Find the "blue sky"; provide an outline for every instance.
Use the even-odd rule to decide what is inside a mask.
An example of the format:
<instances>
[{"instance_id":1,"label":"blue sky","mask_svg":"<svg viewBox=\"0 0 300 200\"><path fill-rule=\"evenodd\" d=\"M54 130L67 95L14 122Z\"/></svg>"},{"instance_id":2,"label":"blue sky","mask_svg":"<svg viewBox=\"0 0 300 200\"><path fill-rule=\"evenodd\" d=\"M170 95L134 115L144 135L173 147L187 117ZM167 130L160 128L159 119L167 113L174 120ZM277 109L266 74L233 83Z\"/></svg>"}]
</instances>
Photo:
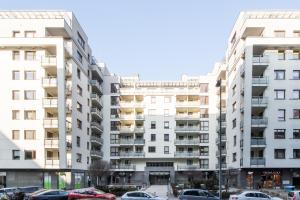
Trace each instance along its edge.
<instances>
[{"instance_id":1,"label":"blue sky","mask_svg":"<svg viewBox=\"0 0 300 200\"><path fill-rule=\"evenodd\" d=\"M141 78L145 80L178 80L182 74L199 75L204 75L211 71L215 62L219 61L224 57L228 36L233 25L240 11L244 10L263 9L300 9L300 0L212 0L208 1L200 0L0 0L0 9L61 9L73 11L89 37L89 42L93 50L93 54L97 59L105 62L109 68L111 72L121 75L127 75L140 74Z\"/></svg>"}]
</instances>

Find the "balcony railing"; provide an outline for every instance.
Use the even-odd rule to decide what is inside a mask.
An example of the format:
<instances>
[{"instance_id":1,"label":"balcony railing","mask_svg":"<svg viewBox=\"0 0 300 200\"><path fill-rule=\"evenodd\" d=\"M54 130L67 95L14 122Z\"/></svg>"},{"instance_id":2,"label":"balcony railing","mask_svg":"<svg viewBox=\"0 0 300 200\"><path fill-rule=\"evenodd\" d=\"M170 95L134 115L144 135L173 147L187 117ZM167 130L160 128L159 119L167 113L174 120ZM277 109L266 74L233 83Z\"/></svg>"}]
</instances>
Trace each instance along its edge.
<instances>
[{"instance_id":1,"label":"balcony railing","mask_svg":"<svg viewBox=\"0 0 300 200\"><path fill-rule=\"evenodd\" d=\"M201 169L200 166L201 165L177 165L177 170L197 170Z\"/></svg>"},{"instance_id":2,"label":"balcony railing","mask_svg":"<svg viewBox=\"0 0 300 200\"><path fill-rule=\"evenodd\" d=\"M137 114L135 117L136 120L144 120L145 118L144 114Z\"/></svg>"},{"instance_id":3,"label":"balcony railing","mask_svg":"<svg viewBox=\"0 0 300 200\"><path fill-rule=\"evenodd\" d=\"M46 139L45 138L44 143L45 148L59 148L59 140L57 139Z\"/></svg>"},{"instance_id":4,"label":"balcony railing","mask_svg":"<svg viewBox=\"0 0 300 200\"><path fill-rule=\"evenodd\" d=\"M266 86L268 83L268 77L264 77L260 76L262 77L252 77L252 84L258 86Z\"/></svg>"},{"instance_id":5,"label":"balcony railing","mask_svg":"<svg viewBox=\"0 0 300 200\"><path fill-rule=\"evenodd\" d=\"M269 63L269 57L268 56L256 55L257 56L253 56L252 60L253 64L265 64Z\"/></svg>"},{"instance_id":6,"label":"balcony railing","mask_svg":"<svg viewBox=\"0 0 300 200\"><path fill-rule=\"evenodd\" d=\"M102 94L103 90L102 87L98 81L96 80L91 80L90 82L92 86L97 87L95 88L99 88L98 89Z\"/></svg>"},{"instance_id":7,"label":"balcony railing","mask_svg":"<svg viewBox=\"0 0 300 200\"><path fill-rule=\"evenodd\" d=\"M120 106L123 107L134 107L135 104L134 101L129 101L131 102L125 101L120 101Z\"/></svg>"},{"instance_id":8,"label":"balcony railing","mask_svg":"<svg viewBox=\"0 0 300 200\"><path fill-rule=\"evenodd\" d=\"M200 105L200 101L177 101L176 104L177 107L199 107Z\"/></svg>"},{"instance_id":9,"label":"balcony railing","mask_svg":"<svg viewBox=\"0 0 300 200\"><path fill-rule=\"evenodd\" d=\"M48 168L58 168L59 166L59 159L46 158L45 163L45 167Z\"/></svg>"},{"instance_id":10,"label":"balcony railing","mask_svg":"<svg viewBox=\"0 0 300 200\"><path fill-rule=\"evenodd\" d=\"M261 157L257 157L259 158L250 158L250 165L265 165L265 158Z\"/></svg>"},{"instance_id":11,"label":"balcony railing","mask_svg":"<svg viewBox=\"0 0 300 200\"><path fill-rule=\"evenodd\" d=\"M124 171L133 170L133 172L136 168L136 165L128 164L121 164L119 165L111 165L111 169L114 170L120 170Z\"/></svg>"},{"instance_id":12,"label":"balcony railing","mask_svg":"<svg viewBox=\"0 0 300 200\"><path fill-rule=\"evenodd\" d=\"M134 132L137 133L144 133L145 132L145 128L143 127L135 127Z\"/></svg>"},{"instance_id":13,"label":"balcony railing","mask_svg":"<svg viewBox=\"0 0 300 200\"><path fill-rule=\"evenodd\" d=\"M92 101L96 101L102 108L103 106L103 104L101 99L99 95L95 93L92 93L91 96Z\"/></svg>"},{"instance_id":14,"label":"balcony railing","mask_svg":"<svg viewBox=\"0 0 300 200\"><path fill-rule=\"evenodd\" d=\"M143 152L120 152L120 157L133 157L137 158L141 157L145 157L145 153Z\"/></svg>"},{"instance_id":15,"label":"balcony railing","mask_svg":"<svg viewBox=\"0 0 300 200\"><path fill-rule=\"evenodd\" d=\"M101 109L95 108L91 108L91 114L97 115L99 118L103 119L103 113L99 110Z\"/></svg>"},{"instance_id":16,"label":"balcony railing","mask_svg":"<svg viewBox=\"0 0 300 200\"><path fill-rule=\"evenodd\" d=\"M200 131L200 127L198 126L176 126L175 129L176 132L196 132L194 131L198 132Z\"/></svg>"},{"instance_id":17,"label":"balcony railing","mask_svg":"<svg viewBox=\"0 0 300 200\"><path fill-rule=\"evenodd\" d=\"M145 140L143 139L135 139L134 142L135 145L144 145L145 144Z\"/></svg>"},{"instance_id":18,"label":"balcony railing","mask_svg":"<svg viewBox=\"0 0 300 200\"><path fill-rule=\"evenodd\" d=\"M227 151L225 150L221 150L221 155L226 155L227 153ZM216 150L216 156L219 157L220 153L219 149L217 152Z\"/></svg>"},{"instance_id":19,"label":"balcony railing","mask_svg":"<svg viewBox=\"0 0 300 200\"><path fill-rule=\"evenodd\" d=\"M227 168L227 164L226 163L222 163L221 166L222 170L223 169ZM219 169L219 164L217 162L216 167L216 169Z\"/></svg>"},{"instance_id":20,"label":"balcony railing","mask_svg":"<svg viewBox=\"0 0 300 200\"><path fill-rule=\"evenodd\" d=\"M120 120L133 120L135 118L134 114L121 114L119 117Z\"/></svg>"},{"instance_id":21,"label":"balcony railing","mask_svg":"<svg viewBox=\"0 0 300 200\"><path fill-rule=\"evenodd\" d=\"M55 77L45 77L43 78L42 79L42 83L43 87L57 87L57 78Z\"/></svg>"},{"instance_id":22,"label":"balcony railing","mask_svg":"<svg viewBox=\"0 0 300 200\"><path fill-rule=\"evenodd\" d=\"M200 140L175 140L175 145L199 145L200 144Z\"/></svg>"},{"instance_id":23,"label":"balcony railing","mask_svg":"<svg viewBox=\"0 0 300 200\"><path fill-rule=\"evenodd\" d=\"M101 144L103 144L103 138L93 135L92 134L90 138L91 142L95 142Z\"/></svg>"},{"instance_id":24,"label":"balcony railing","mask_svg":"<svg viewBox=\"0 0 300 200\"><path fill-rule=\"evenodd\" d=\"M120 139L119 141L120 145L133 145L134 143L134 139Z\"/></svg>"},{"instance_id":25,"label":"balcony railing","mask_svg":"<svg viewBox=\"0 0 300 200\"><path fill-rule=\"evenodd\" d=\"M251 125L254 126L261 126L263 127L268 125L268 118L259 117L255 117L254 119L254 116L251 120Z\"/></svg>"},{"instance_id":26,"label":"balcony railing","mask_svg":"<svg viewBox=\"0 0 300 200\"><path fill-rule=\"evenodd\" d=\"M226 135L221 135L221 141L223 142L227 140L227 139ZM219 136L216 138L216 143L218 144L220 140L218 139L220 139Z\"/></svg>"},{"instance_id":27,"label":"balcony railing","mask_svg":"<svg viewBox=\"0 0 300 200\"><path fill-rule=\"evenodd\" d=\"M91 128L97 129L98 130L102 132L103 130L103 126L97 122L91 122Z\"/></svg>"},{"instance_id":28,"label":"balcony railing","mask_svg":"<svg viewBox=\"0 0 300 200\"><path fill-rule=\"evenodd\" d=\"M44 98L43 101L43 106L46 108L57 108L58 105L58 101L57 97L52 97L54 98Z\"/></svg>"},{"instance_id":29,"label":"balcony railing","mask_svg":"<svg viewBox=\"0 0 300 200\"><path fill-rule=\"evenodd\" d=\"M257 146L262 145L266 145L266 139L264 138L251 138L251 145Z\"/></svg>"},{"instance_id":30,"label":"balcony railing","mask_svg":"<svg viewBox=\"0 0 300 200\"><path fill-rule=\"evenodd\" d=\"M133 128L135 127L120 127L120 133L133 133L135 129Z\"/></svg>"},{"instance_id":31,"label":"balcony railing","mask_svg":"<svg viewBox=\"0 0 300 200\"><path fill-rule=\"evenodd\" d=\"M90 153L91 156L96 157L103 157L103 152L100 151L102 150L91 150Z\"/></svg>"},{"instance_id":32,"label":"balcony railing","mask_svg":"<svg viewBox=\"0 0 300 200\"><path fill-rule=\"evenodd\" d=\"M266 106L268 102L268 99L265 97L252 97L252 102L251 100L252 106Z\"/></svg>"},{"instance_id":33,"label":"balcony railing","mask_svg":"<svg viewBox=\"0 0 300 200\"><path fill-rule=\"evenodd\" d=\"M175 157L185 157L183 158L188 157L199 157L200 155L200 153L198 152L175 152Z\"/></svg>"},{"instance_id":34,"label":"balcony railing","mask_svg":"<svg viewBox=\"0 0 300 200\"><path fill-rule=\"evenodd\" d=\"M197 119L200 120L200 114L189 115L185 114L177 114L175 118L178 120L193 120Z\"/></svg>"},{"instance_id":35,"label":"balcony railing","mask_svg":"<svg viewBox=\"0 0 300 200\"><path fill-rule=\"evenodd\" d=\"M43 56L41 59L41 65L44 67L52 66L56 66L57 62L56 56L52 55L54 56Z\"/></svg>"},{"instance_id":36,"label":"balcony railing","mask_svg":"<svg viewBox=\"0 0 300 200\"><path fill-rule=\"evenodd\" d=\"M44 128L58 128L58 118L45 118L44 121Z\"/></svg>"}]
</instances>

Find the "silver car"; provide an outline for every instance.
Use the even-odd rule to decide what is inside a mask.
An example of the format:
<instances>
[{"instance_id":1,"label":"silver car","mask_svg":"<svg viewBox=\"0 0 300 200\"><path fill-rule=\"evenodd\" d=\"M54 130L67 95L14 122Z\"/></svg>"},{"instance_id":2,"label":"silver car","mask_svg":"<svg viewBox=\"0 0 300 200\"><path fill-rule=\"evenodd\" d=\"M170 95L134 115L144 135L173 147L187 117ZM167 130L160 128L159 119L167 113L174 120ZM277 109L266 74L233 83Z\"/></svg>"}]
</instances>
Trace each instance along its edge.
<instances>
[{"instance_id":1,"label":"silver car","mask_svg":"<svg viewBox=\"0 0 300 200\"><path fill-rule=\"evenodd\" d=\"M283 200L280 198L276 197L272 197L264 193L257 191L245 191L240 194L236 195L230 195L229 200Z\"/></svg>"},{"instance_id":2,"label":"silver car","mask_svg":"<svg viewBox=\"0 0 300 200\"><path fill-rule=\"evenodd\" d=\"M142 191L131 191L133 192L128 192L124 194L121 198L121 200L167 200L153 195L149 193Z\"/></svg>"},{"instance_id":3,"label":"silver car","mask_svg":"<svg viewBox=\"0 0 300 200\"><path fill-rule=\"evenodd\" d=\"M206 190L196 189L184 189L186 190L182 190L179 196L179 200L218 200L219 198L213 195L207 191Z\"/></svg>"}]
</instances>

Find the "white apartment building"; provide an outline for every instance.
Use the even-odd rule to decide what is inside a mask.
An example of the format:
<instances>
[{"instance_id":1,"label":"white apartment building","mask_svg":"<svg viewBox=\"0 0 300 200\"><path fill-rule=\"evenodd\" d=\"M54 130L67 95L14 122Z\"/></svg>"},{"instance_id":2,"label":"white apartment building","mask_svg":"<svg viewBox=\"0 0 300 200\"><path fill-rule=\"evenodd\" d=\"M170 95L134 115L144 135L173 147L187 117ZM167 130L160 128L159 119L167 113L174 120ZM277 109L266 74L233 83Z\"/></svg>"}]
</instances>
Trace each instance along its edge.
<instances>
[{"instance_id":1,"label":"white apartment building","mask_svg":"<svg viewBox=\"0 0 300 200\"><path fill-rule=\"evenodd\" d=\"M103 73L92 58L91 50L88 44L88 39L72 12L59 11L0 11L0 60L2 85L0 84L1 97L0 132L0 186L14 186L35 185L47 188L82 187L87 181L86 171L91 161L102 158L101 148L102 144L101 135L103 131L101 124L103 116L101 100Z\"/></svg>"},{"instance_id":2,"label":"white apartment building","mask_svg":"<svg viewBox=\"0 0 300 200\"><path fill-rule=\"evenodd\" d=\"M213 74L191 77L183 75L180 81L141 81L138 76L126 77L110 76L108 72L104 77L104 94L103 98L104 106L104 113L108 116L104 118L104 132L111 134L105 135L104 142L104 148L111 151L104 151L104 159L110 160L112 173L111 174L111 184L164 184L170 182L172 183L205 178L212 176L216 166L216 111L216 93L217 89L215 86L217 76Z\"/></svg>"},{"instance_id":3,"label":"white apartment building","mask_svg":"<svg viewBox=\"0 0 300 200\"><path fill-rule=\"evenodd\" d=\"M254 11L252 12L242 12L239 16L230 36L226 53L227 77L227 126L226 130L227 136L227 158L226 156L228 174L232 185L267 188L291 184L300 186L300 60L300 11Z\"/></svg>"}]
</instances>

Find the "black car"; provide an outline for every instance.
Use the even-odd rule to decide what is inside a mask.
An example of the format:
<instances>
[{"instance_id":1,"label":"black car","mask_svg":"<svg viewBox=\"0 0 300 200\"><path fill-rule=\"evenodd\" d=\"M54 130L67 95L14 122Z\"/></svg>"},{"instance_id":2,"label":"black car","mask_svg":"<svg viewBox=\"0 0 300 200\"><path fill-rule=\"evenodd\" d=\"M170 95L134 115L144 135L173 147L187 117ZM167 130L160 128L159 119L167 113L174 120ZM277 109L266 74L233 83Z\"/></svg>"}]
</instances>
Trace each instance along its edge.
<instances>
[{"instance_id":1,"label":"black car","mask_svg":"<svg viewBox=\"0 0 300 200\"><path fill-rule=\"evenodd\" d=\"M31 194L29 198L31 200L68 200L68 192L61 190L40 190L36 192Z\"/></svg>"}]
</instances>

